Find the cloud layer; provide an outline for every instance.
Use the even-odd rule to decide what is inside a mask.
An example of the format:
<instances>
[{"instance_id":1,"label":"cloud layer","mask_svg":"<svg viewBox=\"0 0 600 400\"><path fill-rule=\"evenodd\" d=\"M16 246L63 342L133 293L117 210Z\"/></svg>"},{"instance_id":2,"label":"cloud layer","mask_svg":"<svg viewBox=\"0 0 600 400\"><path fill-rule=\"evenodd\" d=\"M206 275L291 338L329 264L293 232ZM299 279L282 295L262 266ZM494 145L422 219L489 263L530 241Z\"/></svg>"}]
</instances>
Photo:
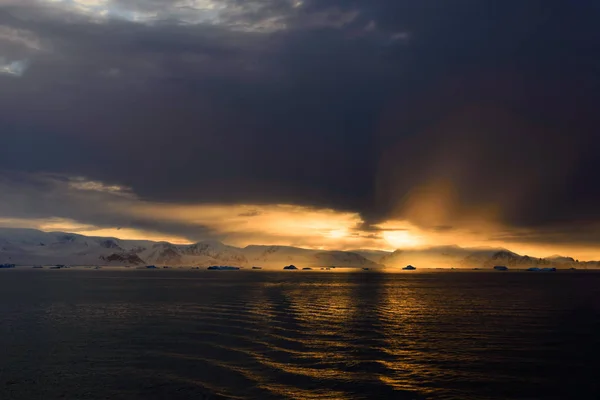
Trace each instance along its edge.
<instances>
[{"instance_id":1,"label":"cloud layer","mask_svg":"<svg viewBox=\"0 0 600 400\"><path fill-rule=\"evenodd\" d=\"M483 232L489 240L543 245L560 243L590 248L600 238L596 157L599 148L597 106L600 102L598 5L592 1L504 2L377 0L367 2L350 0L224 0L2 0L0 4L0 170L9 194L0 199L1 218L63 218L96 226L122 226L128 219L130 228L184 238L219 237L224 231L187 221L157 217L141 216L128 207L115 211L103 196L172 207L239 207L250 205L275 209L283 205L309 210L331 210L337 216L349 215L361 234L383 236L385 223L410 226L435 238L441 231L470 236ZM65 207L61 199L24 207L35 198L50 196L48 176L77 193L86 191L73 185L94 182L102 188L127 188L127 194L95 189L93 198L77 202L78 207Z\"/></svg>"}]
</instances>

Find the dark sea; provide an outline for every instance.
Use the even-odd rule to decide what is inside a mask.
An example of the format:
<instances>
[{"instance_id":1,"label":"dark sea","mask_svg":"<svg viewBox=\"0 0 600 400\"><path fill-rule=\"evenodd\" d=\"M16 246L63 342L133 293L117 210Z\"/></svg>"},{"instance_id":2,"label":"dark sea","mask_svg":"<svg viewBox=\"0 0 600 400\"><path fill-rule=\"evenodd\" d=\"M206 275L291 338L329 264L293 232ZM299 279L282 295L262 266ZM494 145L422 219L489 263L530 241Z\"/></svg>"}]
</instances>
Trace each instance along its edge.
<instances>
[{"instance_id":1,"label":"dark sea","mask_svg":"<svg viewBox=\"0 0 600 400\"><path fill-rule=\"evenodd\" d=\"M0 400L103 399L517 399L600 399L600 273L579 271L550 273L504 272L356 273L285 271L98 270L35 270L20 268L0 271Z\"/></svg>"}]
</instances>

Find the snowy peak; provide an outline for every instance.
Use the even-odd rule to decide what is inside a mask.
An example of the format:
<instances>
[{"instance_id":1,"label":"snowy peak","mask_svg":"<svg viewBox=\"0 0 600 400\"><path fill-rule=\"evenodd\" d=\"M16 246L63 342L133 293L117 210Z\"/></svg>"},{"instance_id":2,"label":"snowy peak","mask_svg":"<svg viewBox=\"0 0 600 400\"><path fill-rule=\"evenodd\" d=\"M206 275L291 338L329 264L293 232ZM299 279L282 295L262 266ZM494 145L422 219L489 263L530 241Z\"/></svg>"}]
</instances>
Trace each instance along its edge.
<instances>
[{"instance_id":1,"label":"snowy peak","mask_svg":"<svg viewBox=\"0 0 600 400\"><path fill-rule=\"evenodd\" d=\"M107 239L105 240L101 240L99 243L100 246L107 249L114 249L122 251L123 249L118 245L116 240L112 239Z\"/></svg>"},{"instance_id":2,"label":"snowy peak","mask_svg":"<svg viewBox=\"0 0 600 400\"><path fill-rule=\"evenodd\" d=\"M231 246L229 246L217 241L203 241L195 244L184 246L180 246L182 251L187 254L194 255L204 255L213 257L223 252L239 253L241 249Z\"/></svg>"},{"instance_id":3,"label":"snowy peak","mask_svg":"<svg viewBox=\"0 0 600 400\"><path fill-rule=\"evenodd\" d=\"M145 251L141 252L144 260L149 263L164 264L181 264L182 260L182 257L175 245L165 242L160 242L151 246L151 248Z\"/></svg>"},{"instance_id":4,"label":"snowy peak","mask_svg":"<svg viewBox=\"0 0 600 400\"><path fill-rule=\"evenodd\" d=\"M546 257L546 259L554 262L567 263L575 263L576 261L575 259L571 257L567 257L555 254L549 257Z\"/></svg>"},{"instance_id":5,"label":"snowy peak","mask_svg":"<svg viewBox=\"0 0 600 400\"><path fill-rule=\"evenodd\" d=\"M241 249L231 246L229 246L217 241L204 241L186 246L180 246L180 252L186 256L193 257L200 259L211 259L213 264L231 264L241 266L246 266L248 262Z\"/></svg>"},{"instance_id":6,"label":"snowy peak","mask_svg":"<svg viewBox=\"0 0 600 400\"><path fill-rule=\"evenodd\" d=\"M108 256L99 256L100 260L104 261L110 264L122 265L123 264L139 265L144 264L144 261L135 254L119 254L115 253Z\"/></svg>"}]
</instances>

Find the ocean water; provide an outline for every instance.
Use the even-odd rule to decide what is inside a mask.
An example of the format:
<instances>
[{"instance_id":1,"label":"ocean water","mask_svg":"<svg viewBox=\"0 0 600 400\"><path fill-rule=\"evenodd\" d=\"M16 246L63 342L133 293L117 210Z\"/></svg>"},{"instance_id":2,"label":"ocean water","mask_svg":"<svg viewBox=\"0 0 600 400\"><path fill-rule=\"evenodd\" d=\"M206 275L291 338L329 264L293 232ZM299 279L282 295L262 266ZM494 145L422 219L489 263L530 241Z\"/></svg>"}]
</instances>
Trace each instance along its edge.
<instances>
[{"instance_id":1,"label":"ocean water","mask_svg":"<svg viewBox=\"0 0 600 400\"><path fill-rule=\"evenodd\" d=\"M462 399L599 399L600 311L600 274L589 272L528 273L520 272L350 273L238 271L116 270L14 270L0 270L0 399Z\"/></svg>"}]
</instances>

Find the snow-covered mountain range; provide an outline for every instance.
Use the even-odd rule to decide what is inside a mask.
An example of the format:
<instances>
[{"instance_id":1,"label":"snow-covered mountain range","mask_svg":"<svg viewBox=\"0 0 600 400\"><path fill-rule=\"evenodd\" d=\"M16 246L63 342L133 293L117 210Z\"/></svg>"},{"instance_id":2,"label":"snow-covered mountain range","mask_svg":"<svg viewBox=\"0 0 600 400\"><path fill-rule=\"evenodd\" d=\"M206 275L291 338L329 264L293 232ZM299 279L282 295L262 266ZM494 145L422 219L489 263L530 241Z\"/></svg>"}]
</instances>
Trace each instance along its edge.
<instances>
[{"instance_id":1,"label":"snow-covered mountain range","mask_svg":"<svg viewBox=\"0 0 600 400\"><path fill-rule=\"evenodd\" d=\"M580 262L570 257L554 256L543 258L531 257L527 255L521 255L503 248L480 247L476 248L464 248L457 246L438 246L418 249L400 249L379 257L370 257L375 261L390 267L402 267L408 264L425 266L431 268L477 268L488 269L494 266L506 266L510 268L523 269L534 267L553 267L566 269L571 268L591 269L600 267L600 262L596 261ZM369 257L367 253L358 252L364 256Z\"/></svg>"},{"instance_id":2,"label":"snow-covered mountain range","mask_svg":"<svg viewBox=\"0 0 600 400\"><path fill-rule=\"evenodd\" d=\"M293 264L299 267L320 267L325 266L377 268L382 266L356 253L340 251L322 251L283 246L251 246L240 248L209 240L187 245L178 245L165 242L159 242L99 237L90 237L76 234L60 232L45 232L27 229L0 228L0 263L10 263L20 265L50 265L57 264L80 265L145 265L149 264L181 266L198 266L225 265L249 267L254 266L281 268L286 265Z\"/></svg>"},{"instance_id":3,"label":"snow-covered mountain range","mask_svg":"<svg viewBox=\"0 0 600 400\"><path fill-rule=\"evenodd\" d=\"M80 265L150 265L195 266L228 265L246 267L257 266L280 269L286 265L292 264L298 267L360 267L364 268L391 267L402 267L409 264L424 268L490 268L495 265L504 265L510 268L526 268L538 266L553 266L559 268L600 268L600 261L580 262L569 257L555 256L544 258L536 258L520 255L505 249L491 248L463 248L456 246L441 246L422 249L401 249L391 252L372 250L338 251L325 251L285 246L274 246L252 245L242 248L227 245L217 241L206 241L185 245L139 240L124 240L115 238L93 237L61 232L45 232L28 229L0 228L0 262L21 265L50 265L57 264Z\"/></svg>"}]
</instances>

